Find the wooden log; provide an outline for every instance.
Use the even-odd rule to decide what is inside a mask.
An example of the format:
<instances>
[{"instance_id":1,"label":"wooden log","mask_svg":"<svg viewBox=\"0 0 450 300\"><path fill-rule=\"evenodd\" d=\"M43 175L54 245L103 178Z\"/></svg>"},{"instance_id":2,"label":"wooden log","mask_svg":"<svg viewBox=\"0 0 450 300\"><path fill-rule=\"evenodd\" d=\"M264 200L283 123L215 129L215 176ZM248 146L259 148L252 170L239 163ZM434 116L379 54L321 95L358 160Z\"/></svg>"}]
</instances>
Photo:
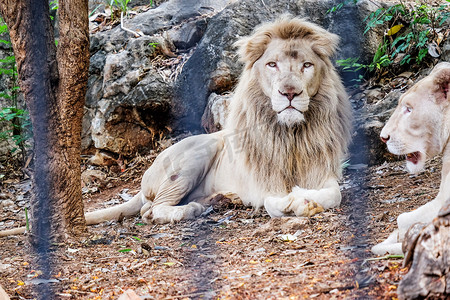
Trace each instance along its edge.
<instances>
[{"instance_id":1,"label":"wooden log","mask_svg":"<svg viewBox=\"0 0 450 300\"><path fill-rule=\"evenodd\" d=\"M399 285L398 292L399 299L450 299L450 198L442 208L437 217L429 224L416 224L411 227L406 235L403 245L403 250L405 253L405 266L411 264L409 272L404 276Z\"/></svg>"}]
</instances>

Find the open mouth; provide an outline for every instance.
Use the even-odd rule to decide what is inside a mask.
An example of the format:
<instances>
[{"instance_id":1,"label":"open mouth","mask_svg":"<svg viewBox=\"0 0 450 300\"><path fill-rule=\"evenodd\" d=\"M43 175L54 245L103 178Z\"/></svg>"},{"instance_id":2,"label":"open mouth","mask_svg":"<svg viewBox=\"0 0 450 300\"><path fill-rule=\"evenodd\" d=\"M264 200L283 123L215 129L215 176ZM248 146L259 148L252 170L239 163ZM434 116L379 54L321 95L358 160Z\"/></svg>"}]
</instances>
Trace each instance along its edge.
<instances>
[{"instance_id":1,"label":"open mouth","mask_svg":"<svg viewBox=\"0 0 450 300\"><path fill-rule=\"evenodd\" d=\"M417 151L418 152L414 152L406 154L406 160L414 164L417 164L420 159L421 153Z\"/></svg>"}]
</instances>

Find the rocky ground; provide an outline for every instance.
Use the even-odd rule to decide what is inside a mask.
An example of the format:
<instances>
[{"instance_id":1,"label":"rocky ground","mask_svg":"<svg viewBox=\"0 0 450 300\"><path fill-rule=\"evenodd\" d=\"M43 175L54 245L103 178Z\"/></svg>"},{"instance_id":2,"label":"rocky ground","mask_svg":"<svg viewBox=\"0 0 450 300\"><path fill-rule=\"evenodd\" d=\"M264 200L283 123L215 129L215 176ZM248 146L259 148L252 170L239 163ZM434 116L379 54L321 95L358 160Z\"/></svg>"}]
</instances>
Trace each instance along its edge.
<instances>
[{"instance_id":1,"label":"rocky ground","mask_svg":"<svg viewBox=\"0 0 450 300\"><path fill-rule=\"evenodd\" d=\"M166 225L144 225L138 217L89 227L89 237L81 242L53 245L54 267L52 280L42 280L34 263L35 257L25 235L2 238L0 258L1 284L13 299L33 299L40 293L44 283L50 286L58 299L116 299L128 289L145 299L395 299L397 284L407 269L402 268L402 259L375 259L369 250L372 245L383 240L396 225L396 216L401 212L410 210L432 199L438 190L440 178L440 159L431 162L425 172L415 176L406 173L402 162L393 162L368 168L361 164L347 166L342 184L343 202L340 208L325 212L310 218L292 218L272 219L263 211L255 212L248 208L222 201L207 214L196 220ZM86 210L117 204L135 193L139 186L139 174L150 164L155 154L145 157L139 157L128 164L124 173L117 173L104 168L100 170L108 176L87 182L84 190ZM11 180L3 184L1 197L16 200L9 202L2 200L0 230L24 224L23 207L29 194L29 181L17 182Z\"/></svg>"}]
</instances>

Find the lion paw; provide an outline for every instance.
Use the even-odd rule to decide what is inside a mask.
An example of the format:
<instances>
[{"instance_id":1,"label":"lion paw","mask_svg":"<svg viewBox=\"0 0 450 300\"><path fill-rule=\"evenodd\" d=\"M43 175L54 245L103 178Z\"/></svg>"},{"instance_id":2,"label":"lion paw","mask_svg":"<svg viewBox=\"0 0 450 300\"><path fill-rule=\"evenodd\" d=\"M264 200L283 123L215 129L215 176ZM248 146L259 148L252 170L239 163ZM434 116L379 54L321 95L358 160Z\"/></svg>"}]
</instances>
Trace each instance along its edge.
<instances>
[{"instance_id":1,"label":"lion paw","mask_svg":"<svg viewBox=\"0 0 450 300\"><path fill-rule=\"evenodd\" d=\"M309 201L306 206L304 210L304 214L309 217L310 217L316 214L320 213L324 211L324 208L319 204L315 202L311 201Z\"/></svg>"},{"instance_id":2,"label":"lion paw","mask_svg":"<svg viewBox=\"0 0 450 300\"><path fill-rule=\"evenodd\" d=\"M302 205L297 208L295 212L296 215L299 216L311 217L314 216L314 215L324 211L324 208L319 204L313 201L303 200L305 201L305 205Z\"/></svg>"}]
</instances>

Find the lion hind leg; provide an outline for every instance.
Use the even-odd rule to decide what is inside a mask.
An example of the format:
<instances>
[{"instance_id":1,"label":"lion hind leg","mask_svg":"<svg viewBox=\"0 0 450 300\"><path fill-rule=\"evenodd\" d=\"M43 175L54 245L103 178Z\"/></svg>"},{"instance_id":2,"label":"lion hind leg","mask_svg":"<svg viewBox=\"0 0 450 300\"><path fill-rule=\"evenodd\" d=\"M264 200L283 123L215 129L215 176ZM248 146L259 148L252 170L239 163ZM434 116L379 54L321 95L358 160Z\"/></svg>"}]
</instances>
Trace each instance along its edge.
<instances>
[{"instance_id":1,"label":"lion hind leg","mask_svg":"<svg viewBox=\"0 0 450 300\"><path fill-rule=\"evenodd\" d=\"M192 219L200 215L204 211L204 207L199 203L192 201L185 205L177 205L192 191L192 187L199 183L204 178L192 177L186 177L190 180L180 180L176 183L164 181L153 202L146 203L140 210L141 215L144 222L149 223L153 222L159 224L179 222L184 219Z\"/></svg>"},{"instance_id":2,"label":"lion hind leg","mask_svg":"<svg viewBox=\"0 0 450 300\"><path fill-rule=\"evenodd\" d=\"M210 195L208 194L213 191L211 187L205 187L205 177L209 174L219 152L223 147L223 139L218 134L204 134L206 135L192 136L172 146L162 153L144 175L142 182L142 189L145 194L151 194L155 195L154 199L151 205L144 205L141 211L141 215L146 222L165 223L171 223L186 219L191 219L200 215L204 210L204 206L194 201ZM188 202L188 204L180 205L180 202Z\"/></svg>"}]
</instances>

